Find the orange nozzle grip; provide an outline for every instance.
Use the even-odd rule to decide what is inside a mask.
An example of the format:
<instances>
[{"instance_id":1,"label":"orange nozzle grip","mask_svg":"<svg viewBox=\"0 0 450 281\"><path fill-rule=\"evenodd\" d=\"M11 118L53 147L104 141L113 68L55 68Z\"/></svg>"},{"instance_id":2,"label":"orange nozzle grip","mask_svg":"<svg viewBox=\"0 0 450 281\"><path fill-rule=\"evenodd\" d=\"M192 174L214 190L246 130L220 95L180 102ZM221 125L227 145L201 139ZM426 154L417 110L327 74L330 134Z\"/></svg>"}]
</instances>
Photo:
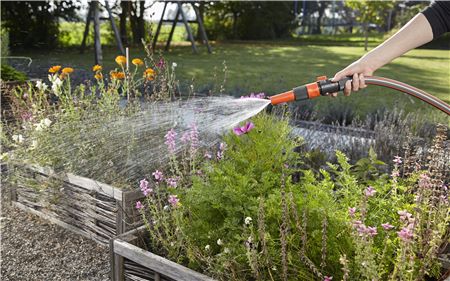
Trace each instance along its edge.
<instances>
[{"instance_id":1,"label":"orange nozzle grip","mask_svg":"<svg viewBox=\"0 0 450 281\"><path fill-rule=\"evenodd\" d=\"M295 101L295 96L293 90L289 91L276 95L270 97L271 103L272 105L276 105L281 103L292 102L290 101Z\"/></svg>"}]
</instances>

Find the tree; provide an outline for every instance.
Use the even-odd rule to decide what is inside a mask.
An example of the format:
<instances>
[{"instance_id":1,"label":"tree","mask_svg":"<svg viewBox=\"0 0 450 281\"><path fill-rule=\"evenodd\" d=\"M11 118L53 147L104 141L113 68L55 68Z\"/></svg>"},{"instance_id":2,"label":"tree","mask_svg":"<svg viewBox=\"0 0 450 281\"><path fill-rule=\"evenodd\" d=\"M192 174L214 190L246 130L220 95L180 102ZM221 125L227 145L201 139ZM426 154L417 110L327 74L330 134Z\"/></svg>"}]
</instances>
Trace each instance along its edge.
<instances>
[{"instance_id":1,"label":"tree","mask_svg":"<svg viewBox=\"0 0 450 281\"><path fill-rule=\"evenodd\" d=\"M356 11L357 11L357 15L356 20L361 23L362 23L364 32L365 42L365 49L367 52L368 46L368 32L369 24L373 23L376 24L382 24L388 9L393 9L395 1L378 1L363 0L359 1L349 1L345 2L346 5Z\"/></svg>"},{"instance_id":2,"label":"tree","mask_svg":"<svg viewBox=\"0 0 450 281\"><path fill-rule=\"evenodd\" d=\"M35 48L51 48L56 47L58 42L57 38L59 33L58 27L60 18L68 20L78 20L76 12L81 6L80 1L61 0L63 1L2 1L1 9L2 25L9 31L10 37L10 43L12 47Z\"/></svg>"}]
</instances>

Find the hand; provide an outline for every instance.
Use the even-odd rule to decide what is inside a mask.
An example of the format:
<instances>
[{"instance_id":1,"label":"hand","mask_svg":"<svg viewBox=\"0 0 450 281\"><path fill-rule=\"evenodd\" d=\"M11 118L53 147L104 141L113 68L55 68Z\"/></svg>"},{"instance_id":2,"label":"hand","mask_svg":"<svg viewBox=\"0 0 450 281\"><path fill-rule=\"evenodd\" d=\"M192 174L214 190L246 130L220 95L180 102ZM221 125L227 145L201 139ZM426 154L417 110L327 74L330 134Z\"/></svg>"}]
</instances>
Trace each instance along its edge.
<instances>
[{"instance_id":1,"label":"hand","mask_svg":"<svg viewBox=\"0 0 450 281\"><path fill-rule=\"evenodd\" d=\"M360 89L366 88L368 86L365 83L365 76L371 76L375 70L374 67L369 66L369 64L362 59L354 62L342 70L335 74L334 78L332 78L333 81L337 81L348 76L353 76L352 81L347 81L345 85L344 92L344 96L349 96L352 90L357 91ZM331 96L336 97L338 93L332 93Z\"/></svg>"}]
</instances>

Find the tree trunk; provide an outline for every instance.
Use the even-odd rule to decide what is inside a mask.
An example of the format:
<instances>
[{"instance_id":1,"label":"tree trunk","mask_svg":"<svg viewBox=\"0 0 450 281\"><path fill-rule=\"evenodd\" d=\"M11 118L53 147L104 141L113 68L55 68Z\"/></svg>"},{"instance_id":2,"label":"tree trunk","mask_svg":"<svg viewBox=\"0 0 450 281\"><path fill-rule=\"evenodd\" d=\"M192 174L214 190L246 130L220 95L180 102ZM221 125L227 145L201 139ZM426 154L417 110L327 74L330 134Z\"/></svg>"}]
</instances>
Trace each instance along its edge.
<instances>
[{"instance_id":1,"label":"tree trunk","mask_svg":"<svg viewBox=\"0 0 450 281\"><path fill-rule=\"evenodd\" d=\"M142 39L145 38L145 23L144 18L145 6L145 2L146 1L142 0L140 1L139 2L139 15L137 19L138 27L138 31L139 39L138 37L139 42L136 43L139 44L140 44Z\"/></svg>"},{"instance_id":2,"label":"tree trunk","mask_svg":"<svg viewBox=\"0 0 450 281\"><path fill-rule=\"evenodd\" d=\"M129 6L130 2L122 0L121 1L120 5L122 10L120 16L120 31L122 43L125 45L129 44L128 43L127 29L126 27L127 23L127 19L129 12Z\"/></svg>"},{"instance_id":3,"label":"tree trunk","mask_svg":"<svg viewBox=\"0 0 450 281\"><path fill-rule=\"evenodd\" d=\"M200 18L202 23L203 22L204 24L204 8L205 4L202 2L200 2L199 5L198 10L197 8L199 15L198 15ZM201 29L199 28L197 28L196 40L199 41L203 40L202 39ZM193 5L195 5L194 3Z\"/></svg>"}]
</instances>

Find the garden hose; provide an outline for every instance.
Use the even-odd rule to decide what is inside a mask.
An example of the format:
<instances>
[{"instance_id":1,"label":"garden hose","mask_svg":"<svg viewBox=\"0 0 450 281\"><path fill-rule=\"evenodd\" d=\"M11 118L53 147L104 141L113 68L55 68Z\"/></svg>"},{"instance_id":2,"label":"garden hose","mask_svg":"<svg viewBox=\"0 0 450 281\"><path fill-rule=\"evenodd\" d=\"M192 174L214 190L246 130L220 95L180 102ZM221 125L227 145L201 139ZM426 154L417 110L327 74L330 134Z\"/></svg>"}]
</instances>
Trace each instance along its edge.
<instances>
[{"instance_id":1,"label":"garden hose","mask_svg":"<svg viewBox=\"0 0 450 281\"><path fill-rule=\"evenodd\" d=\"M351 77L347 77L337 81L333 81L325 76L317 77L317 81L297 87L289 91L269 97L272 105L294 101L312 99L321 96L327 96L332 93L342 91L345 87L345 83L353 78ZM450 105L439 99L429 94L424 91L404 83L394 80L382 77L373 76L364 77L366 84L375 85L386 87L405 93L421 100L449 115L450 115Z\"/></svg>"}]
</instances>

